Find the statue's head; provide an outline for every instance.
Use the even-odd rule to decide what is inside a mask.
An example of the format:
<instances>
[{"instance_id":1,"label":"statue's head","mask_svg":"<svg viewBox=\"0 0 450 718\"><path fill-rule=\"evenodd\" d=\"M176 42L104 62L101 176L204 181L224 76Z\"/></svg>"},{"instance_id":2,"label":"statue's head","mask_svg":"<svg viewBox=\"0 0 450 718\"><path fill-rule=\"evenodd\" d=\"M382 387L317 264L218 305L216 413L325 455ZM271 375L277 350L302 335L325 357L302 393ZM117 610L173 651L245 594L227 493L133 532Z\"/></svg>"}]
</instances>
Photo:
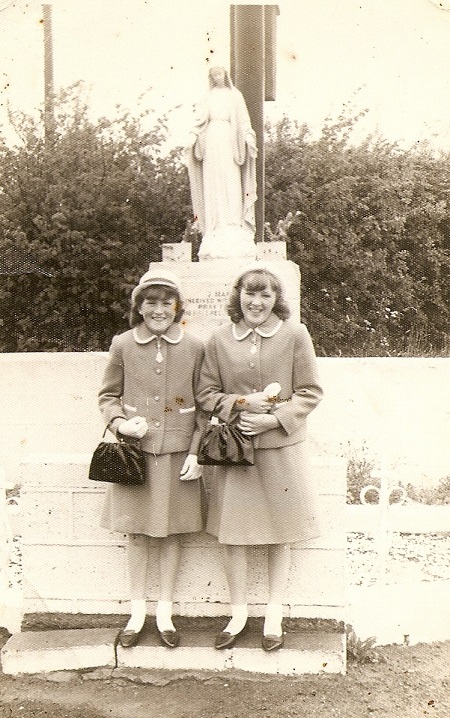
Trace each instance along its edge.
<instances>
[{"instance_id":1,"label":"statue's head","mask_svg":"<svg viewBox=\"0 0 450 718\"><path fill-rule=\"evenodd\" d=\"M214 66L209 69L209 80L210 88L215 87L227 87L231 88L232 86L231 80L228 71L222 66Z\"/></svg>"}]
</instances>

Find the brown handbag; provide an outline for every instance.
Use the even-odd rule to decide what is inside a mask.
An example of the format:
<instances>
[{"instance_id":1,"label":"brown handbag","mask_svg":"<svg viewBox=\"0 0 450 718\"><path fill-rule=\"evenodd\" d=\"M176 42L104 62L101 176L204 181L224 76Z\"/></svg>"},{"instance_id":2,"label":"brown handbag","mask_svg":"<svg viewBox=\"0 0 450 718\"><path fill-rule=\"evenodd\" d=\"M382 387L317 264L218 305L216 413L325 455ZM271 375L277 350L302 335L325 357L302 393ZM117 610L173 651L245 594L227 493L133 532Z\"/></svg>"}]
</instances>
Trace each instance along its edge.
<instances>
[{"instance_id":1,"label":"brown handbag","mask_svg":"<svg viewBox=\"0 0 450 718\"><path fill-rule=\"evenodd\" d=\"M254 449L252 438L243 434L236 425L221 422L218 417L213 415L209 421L205 429L201 438L197 458L198 464L202 465L237 466L250 466L254 464Z\"/></svg>"}]
</instances>

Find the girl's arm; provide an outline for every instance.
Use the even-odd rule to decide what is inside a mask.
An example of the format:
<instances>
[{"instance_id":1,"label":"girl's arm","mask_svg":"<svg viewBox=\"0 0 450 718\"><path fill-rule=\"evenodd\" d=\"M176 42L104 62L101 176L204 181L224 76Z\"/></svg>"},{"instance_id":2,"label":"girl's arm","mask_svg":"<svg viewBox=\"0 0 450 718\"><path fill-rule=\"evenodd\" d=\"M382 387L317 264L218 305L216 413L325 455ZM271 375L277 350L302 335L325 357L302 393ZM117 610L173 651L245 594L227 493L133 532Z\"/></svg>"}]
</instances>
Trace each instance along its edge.
<instances>
[{"instance_id":1,"label":"girl's arm","mask_svg":"<svg viewBox=\"0 0 450 718\"><path fill-rule=\"evenodd\" d=\"M308 415L318 404L322 399L323 391L319 380L315 350L309 333L305 325L301 324L297 329L294 345L294 353L292 361L293 367L293 393L291 399L276 405L272 412L288 435L298 429L298 421Z\"/></svg>"},{"instance_id":2,"label":"girl's arm","mask_svg":"<svg viewBox=\"0 0 450 718\"><path fill-rule=\"evenodd\" d=\"M118 337L114 337L109 351L108 360L105 370L101 387L98 394L98 399L100 411L105 422L113 431L116 431L119 423L118 418L122 421L126 419L121 400L124 386L124 370L122 357L122 353L120 349Z\"/></svg>"}]
</instances>

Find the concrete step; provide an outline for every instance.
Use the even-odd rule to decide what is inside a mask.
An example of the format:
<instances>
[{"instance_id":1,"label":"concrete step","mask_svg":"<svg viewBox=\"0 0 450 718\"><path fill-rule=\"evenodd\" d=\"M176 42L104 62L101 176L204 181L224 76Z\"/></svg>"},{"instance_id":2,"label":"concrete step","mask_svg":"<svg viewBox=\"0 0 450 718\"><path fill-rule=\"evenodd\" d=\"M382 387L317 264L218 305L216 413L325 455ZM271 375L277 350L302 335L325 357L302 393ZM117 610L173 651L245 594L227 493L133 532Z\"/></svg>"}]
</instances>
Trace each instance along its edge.
<instances>
[{"instance_id":1,"label":"concrete step","mask_svg":"<svg viewBox=\"0 0 450 718\"><path fill-rule=\"evenodd\" d=\"M213 646L216 629L201 619L187 622L180 631L181 643L177 649L171 650L161 646L153 622L145 626L138 645L129 649L123 649L117 642L118 628L87 628L40 631L28 631L12 635L1 651L2 670L5 674L43 673L65 670L79 670L99 667L120 668L203 670L224 671L236 670L259 673L287 675L330 673L345 673L345 635L342 630L324 630L320 628L309 630L285 630L285 648L273 653L265 653L261 647L261 631L259 626L251 625L245 635L241 636L233 648L220 651L215 650Z\"/></svg>"},{"instance_id":2,"label":"concrete step","mask_svg":"<svg viewBox=\"0 0 450 718\"><path fill-rule=\"evenodd\" d=\"M107 666L112 668L116 667L115 642L118 629L106 629L78 629L24 632L13 634L1 650L2 669L4 673L13 675L29 673L44 673L63 670L74 670Z\"/></svg>"}]
</instances>

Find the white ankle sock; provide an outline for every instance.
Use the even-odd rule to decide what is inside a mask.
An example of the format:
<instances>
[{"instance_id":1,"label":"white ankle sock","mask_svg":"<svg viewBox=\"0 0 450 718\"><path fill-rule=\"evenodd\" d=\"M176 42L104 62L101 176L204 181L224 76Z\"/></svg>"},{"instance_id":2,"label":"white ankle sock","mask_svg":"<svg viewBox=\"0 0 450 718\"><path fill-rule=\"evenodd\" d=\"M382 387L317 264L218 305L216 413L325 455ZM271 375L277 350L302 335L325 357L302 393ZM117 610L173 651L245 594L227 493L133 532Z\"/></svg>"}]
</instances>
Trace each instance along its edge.
<instances>
[{"instance_id":1,"label":"white ankle sock","mask_svg":"<svg viewBox=\"0 0 450 718\"><path fill-rule=\"evenodd\" d=\"M176 630L172 621L172 601L163 601L159 600L157 605L156 612L156 623L157 627L160 632L167 630Z\"/></svg>"},{"instance_id":2,"label":"white ankle sock","mask_svg":"<svg viewBox=\"0 0 450 718\"><path fill-rule=\"evenodd\" d=\"M224 631L229 633L233 635L236 635L242 631L247 621L248 613L247 604L241 604L237 605L231 605L231 611L232 617Z\"/></svg>"},{"instance_id":3,"label":"white ankle sock","mask_svg":"<svg viewBox=\"0 0 450 718\"><path fill-rule=\"evenodd\" d=\"M146 599L138 599L136 600L131 600L131 615L126 627L126 630L133 630L139 632L142 628L144 624L146 616Z\"/></svg>"},{"instance_id":4,"label":"white ankle sock","mask_svg":"<svg viewBox=\"0 0 450 718\"><path fill-rule=\"evenodd\" d=\"M271 635L282 636L282 628L283 608L282 604L269 603L266 608L266 609L263 633L265 636Z\"/></svg>"}]
</instances>

